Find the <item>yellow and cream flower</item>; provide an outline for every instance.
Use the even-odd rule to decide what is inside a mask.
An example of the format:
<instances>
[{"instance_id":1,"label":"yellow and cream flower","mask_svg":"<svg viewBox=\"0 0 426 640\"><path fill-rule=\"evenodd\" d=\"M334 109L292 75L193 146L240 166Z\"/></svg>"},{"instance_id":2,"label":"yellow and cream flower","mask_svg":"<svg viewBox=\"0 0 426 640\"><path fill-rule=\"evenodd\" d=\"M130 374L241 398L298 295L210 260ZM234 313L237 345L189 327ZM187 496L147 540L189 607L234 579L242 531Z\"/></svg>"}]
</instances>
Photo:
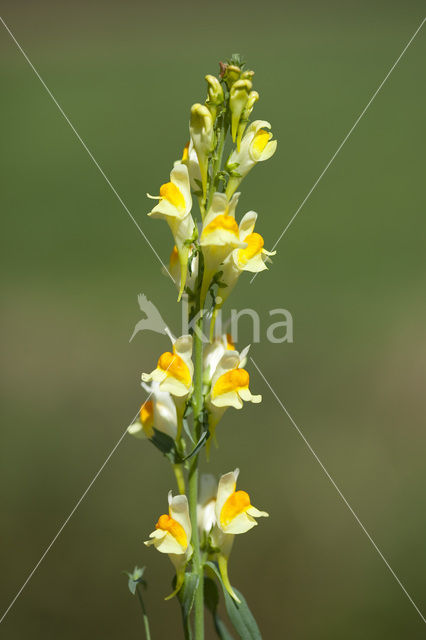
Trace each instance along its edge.
<instances>
[{"instance_id":1,"label":"yellow and cream flower","mask_svg":"<svg viewBox=\"0 0 426 640\"><path fill-rule=\"evenodd\" d=\"M249 373L241 366L245 363L248 347L240 354L236 351L225 354L221 359L212 377L211 387L208 399L210 407L219 410L229 407L233 407L237 409L241 409L244 402L260 403L262 399L262 395L252 395L249 389Z\"/></svg>"},{"instance_id":2,"label":"yellow and cream flower","mask_svg":"<svg viewBox=\"0 0 426 640\"><path fill-rule=\"evenodd\" d=\"M207 186L208 158L213 148L214 136L213 118L211 113L207 106L197 103L191 107L190 124L190 134L193 145L197 155L201 176L202 188L204 199L206 196Z\"/></svg>"},{"instance_id":3,"label":"yellow and cream flower","mask_svg":"<svg viewBox=\"0 0 426 640\"><path fill-rule=\"evenodd\" d=\"M215 510L217 525L223 533L235 535L247 532L257 524L256 518L263 517L268 517L268 512L260 511L251 504L249 493L240 490L236 492L236 485L239 473L239 468L222 476L219 482Z\"/></svg>"},{"instance_id":4,"label":"yellow and cream flower","mask_svg":"<svg viewBox=\"0 0 426 640\"><path fill-rule=\"evenodd\" d=\"M165 599L169 599L177 593L183 584L185 572L185 567L192 554L191 538L192 530L187 499L185 495L178 495L173 497L172 492L169 492L168 498L169 506L169 512L160 516L156 524L155 529L150 535L148 541L145 541L145 545L149 546L153 545L159 552L168 554L176 570L176 587L173 593Z\"/></svg>"},{"instance_id":5,"label":"yellow and cream flower","mask_svg":"<svg viewBox=\"0 0 426 640\"><path fill-rule=\"evenodd\" d=\"M240 353L236 351L229 351L222 356L211 378L211 386L206 399L206 406L208 410L209 418L209 426L210 436L206 444L206 456L208 460L212 441L216 443L216 427L228 407L233 407L237 409L242 409L244 400L245 402L260 403L262 399L262 395L252 395L249 389L249 373L243 368L246 363L249 346Z\"/></svg>"},{"instance_id":6,"label":"yellow and cream flower","mask_svg":"<svg viewBox=\"0 0 426 640\"><path fill-rule=\"evenodd\" d=\"M194 368L192 360L192 336L188 335L184 335L173 342L173 352L168 351L162 354L158 360L156 368L150 374L142 373L142 380L145 382L153 381L159 383L159 390L170 393L176 406L177 418L177 434L176 439L180 438L183 423L182 422L187 399L192 391L193 387L192 383Z\"/></svg>"},{"instance_id":7,"label":"yellow and cream flower","mask_svg":"<svg viewBox=\"0 0 426 640\"><path fill-rule=\"evenodd\" d=\"M164 353L159 357L156 368L149 374L143 373L141 378L145 382L155 381L159 383L159 389L177 397L186 397L192 390L192 381L194 369L192 359L192 336L188 335L184 335L173 342L173 352L168 351Z\"/></svg>"},{"instance_id":8,"label":"yellow and cream flower","mask_svg":"<svg viewBox=\"0 0 426 640\"><path fill-rule=\"evenodd\" d=\"M244 270L252 273L256 273L268 269L266 262L270 261L270 256L276 255L275 251L267 251L264 247L264 239L260 234L253 232L257 218L257 212L251 211L244 215L239 225L239 239L246 244L245 248L234 250L226 259L221 267L222 273L221 279L227 286L224 288L220 289L220 302L215 305L217 309L221 308L235 286L239 277Z\"/></svg>"},{"instance_id":9,"label":"yellow and cream flower","mask_svg":"<svg viewBox=\"0 0 426 640\"><path fill-rule=\"evenodd\" d=\"M191 213L192 201L188 169L183 163L176 163L170 174L170 182L163 184L160 188L160 196L147 196L153 199L158 199L159 203L154 207L148 215L154 218L160 218L166 220L172 232L174 238L178 253L181 271L181 285L178 300L180 298L184 289L186 279L189 248L188 241L193 237L195 226Z\"/></svg>"},{"instance_id":10,"label":"yellow and cream flower","mask_svg":"<svg viewBox=\"0 0 426 640\"><path fill-rule=\"evenodd\" d=\"M218 271L220 266L230 253L237 248L244 248L248 245L240 240L238 224L235 219L235 211L240 193L235 193L229 202L224 193L215 193L212 199L212 203L208 211L204 220L202 232L200 238L204 261L204 270L202 287L201 292L201 305L204 305L205 299L213 278Z\"/></svg>"},{"instance_id":11,"label":"yellow and cream flower","mask_svg":"<svg viewBox=\"0 0 426 640\"><path fill-rule=\"evenodd\" d=\"M139 417L137 421L128 427L128 433L142 439L154 437L154 428L175 440L177 436L177 414L175 404L169 392L161 391L159 382L153 382L150 386L141 383L145 390L149 392L149 397L142 405L139 413Z\"/></svg>"},{"instance_id":12,"label":"yellow and cream flower","mask_svg":"<svg viewBox=\"0 0 426 640\"><path fill-rule=\"evenodd\" d=\"M277 145L277 141L272 139L272 133L267 130L271 127L270 123L266 121L256 120L249 125L241 141L240 149L235 149L230 156L228 160L227 165L230 171L234 170L237 175L230 177L226 190L226 194L229 199L238 187L241 181L257 163L268 159L275 153Z\"/></svg>"},{"instance_id":13,"label":"yellow and cream flower","mask_svg":"<svg viewBox=\"0 0 426 640\"><path fill-rule=\"evenodd\" d=\"M219 549L217 560L223 583L232 597L238 602L240 601L233 590L228 577L228 561L235 535L245 533L257 525L256 517L268 517L268 513L259 510L252 505L249 494L243 490L236 491L236 484L240 469L236 469L232 472L222 475L219 481L215 506L215 516L216 522L212 532L212 544Z\"/></svg>"}]
</instances>

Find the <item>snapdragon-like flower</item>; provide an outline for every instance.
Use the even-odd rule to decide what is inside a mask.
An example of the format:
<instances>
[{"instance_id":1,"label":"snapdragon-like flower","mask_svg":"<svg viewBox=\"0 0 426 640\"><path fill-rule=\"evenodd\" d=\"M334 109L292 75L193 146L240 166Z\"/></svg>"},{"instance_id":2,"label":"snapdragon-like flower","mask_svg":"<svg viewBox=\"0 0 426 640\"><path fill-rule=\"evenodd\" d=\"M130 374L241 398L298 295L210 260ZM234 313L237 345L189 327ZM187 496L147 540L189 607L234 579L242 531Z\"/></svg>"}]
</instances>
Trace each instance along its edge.
<instances>
[{"instance_id":1,"label":"snapdragon-like flower","mask_svg":"<svg viewBox=\"0 0 426 640\"><path fill-rule=\"evenodd\" d=\"M188 335L184 335L174 341L173 346L173 353L168 351L163 353L158 359L157 366L150 374L142 373L142 379L145 383L152 380L159 383L159 390L166 391L176 397L186 397L192 390L193 365L192 358L192 336Z\"/></svg>"},{"instance_id":2,"label":"snapdragon-like flower","mask_svg":"<svg viewBox=\"0 0 426 640\"><path fill-rule=\"evenodd\" d=\"M235 219L235 211L240 193L235 193L229 202L225 194L217 192L213 196L211 205L205 217L202 231L200 239L204 260L204 270L203 279L200 297L201 305L203 306L209 288L215 275L219 271L220 266L229 254L236 248L244 248L248 245L240 240L238 224Z\"/></svg>"},{"instance_id":3,"label":"snapdragon-like flower","mask_svg":"<svg viewBox=\"0 0 426 640\"><path fill-rule=\"evenodd\" d=\"M255 273L268 269L266 262L270 260L270 256L276 255L275 251L267 251L264 247L264 239L260 234L253 232L257 218L257 212L251 211L244 215L240 223L238 232L240 241L246 243L245 248L234 250L226 259L221 267L222 273L221 280L226 286L220 290L220 302L215 304L217 309L221 308L235 286L240 275L245 271Z\"/></svg>"},{"instance_id":4,"label":"snapdragon-like flower","mask_svg":"<svg viewBox=\"0 0 426 640\"><path fill-rule=\"evenodd\" d=\"M211 559L217 561L224 585L232 597L239 603L239 600L231 586L228 575L228 562L235 536L247 532L258 524L256 518L263 517L268 517L268 513L259 510L252 505L249 494L243 490L236 491L236 485L239 473L239 468L221 476L218 485L214 476L207 474L201 475L199 499L197 509L197 519L200 535L208 535L212 546L214 550Z\"/></svg>"},{"instance_id":5,"label":"snapdragon-like flower","mask_svg":"<svg viewBox=\"0 0 426 640\"><path fill-rule=\"evenodd\" d=\"M241 141L240 149L235 149L229 158L227 164L228 170L237 174L230 177L226 190L227 197L230 198L237 188L242 180L257 163L268 159L275 153L277 145L277 141L272 139L272 133L266 130L271 128L270 122L257 120L250 124L245 133Z\"/></svg>"},{"instance_id":6,"label":"snapdragon-like flower","mask_svg":"<svg viewBox=\"0 0 426 640\"><path fill-rule=\"evenodd\" d=\"M249 374L243 367L245 363L248 347L240 354L236 351L225 354L221 359L212 377L211 388L208 400L211 408L220 410L229 407L233 407L240 410L243 406L243 402L250 402L257 403L261 402L262 395L252 395L249 389Z\"/></svg>"},{"instance_id":7,"label":"snapdragon-like flower","mask_svg":"<svg viewBox=\"0 0 426 640\"><path fill-rule=\"evenodd\" d=\"M128 427L128 433L142 439L154 437L154 428L175 440L177 435L177 416L176 407L170 393L160 390L160 382L153 382L150 386L141 383L149 394L149 399L142 404L139 414L139 419L134 423Z\"/></svg>"},{"instance_id":8,"label":"snapdragon-like flower","mask_svg":"<svg viewBox=\"0 0 426 640\"><path fill-rule=\"evenodd\" d=\"M190 118L190 133L194 148L197 155L200 169L203 195L204 199L206 197L207 187L208 157L212 150L214 138L213 118L209 109L204 105L197 103L192 106Z\"/></svg>"},{"instance_id":9,"label":"snapdragon-like flower","mask_svg":"<svg viewBox=\"0 0 426 640\"><path fill-rule=\"evenodd\" d=\"M247 532L257 524L256 518L263 517L268 517L268 512L260 511L251 504L249 495L244 491L236 491L236 485L239 473L239 469L235 469L234 471L226 474L221 477L219 482L215 510L217 524L222 533L235 535Z\"/></svg>"},{"instance_id":10,"label":"snapdragon-like flower","mask_svg":"<svg viewBox=\"0 0 426 640\"><path fill-rule=\"evenodd\" d=\"M159 552L168 554L170 559L174 566L176 571L176 586L174 591L166 599L166 600L171 598L178 593L183 583L185 574L185 567L192 554L191 538L192 530L188 506L188 502L186 496L182 495L173 496L171 490L168 495L169 509L169 513L161 515L157 521L155 530L151 533L148 541L145 541L145 545L149 546L153 545Z\"/></svg>"},{"instance_id":11,"label":"snapdragon-like flower","mask_svg":"<svg viewBox=\"0 0 426 640\"><path fill-rule=\"evenodd\" d=\"M228 560L234 536L248 531L258 524L256 518L270 516L267 512L261 511L252 505L248 493L240 490L236 492L236 484L240 469L235 470L222 476L219 481L215 510L217 528L223 535L217 534L215 544L219 546L218 563L223 583L231 596L238 602L240 602L232 588L228 575Z\"/></svg>"},{"instance_id":12,"label":"snapdragon-like flower","mask_svg":"<svg viewBox=\"0 0 426 640\"><path fill-rule=\"evenodd\" d=\"M160 188L160 196L147 196L153 199L158 199L159 203L154 207L148 215L154 218L160 218L166 220L172 232L178 252L181 271L181 283L178 300L180 299L185 286L189 248L188 242L194 234L195 226L191 213L192 201L188 170L187 166L181 163L176 163L170 174L170 182L163 184Z\"/></svg>"},{"instance_id":13,"label":"snapdragon-like flower","mask_svg":"<svg viewBox=\"0 0 426 640\"><path fill-rule=\"evenodd\" d=\"M209 415L209 426L210 436L206 444L206 455L208 460L212 441L216 441L216 427L228 407L233 407L237 409L241 409L244 402L261 403L262 395L252 395L249 389L249 373L243 368L246 364L249 347L246 347L240 354L236 351L229 351L222 356L211 378L211 387L206 399L206 405Z\"/></svg>"},{"instance_id":14,"label":"snapdragon-like flower","mask_svg":"<svg viewBox=\"0 0 426 640\"><path fill-rule=\"evenodd\" d=\"M191 335L184 335L173 342L173 352L168 351L164 353L159 357L156 368L149 374L143 373L141 378L145 382L154 381L159 383L159 389L171 394L176 406L178 426L176 439L180 438L182 427L182 421L187 399L192 392L193 385L192 384L194 368L192 360L192 348L193 340Z\"/></svg>"}]
</instances>

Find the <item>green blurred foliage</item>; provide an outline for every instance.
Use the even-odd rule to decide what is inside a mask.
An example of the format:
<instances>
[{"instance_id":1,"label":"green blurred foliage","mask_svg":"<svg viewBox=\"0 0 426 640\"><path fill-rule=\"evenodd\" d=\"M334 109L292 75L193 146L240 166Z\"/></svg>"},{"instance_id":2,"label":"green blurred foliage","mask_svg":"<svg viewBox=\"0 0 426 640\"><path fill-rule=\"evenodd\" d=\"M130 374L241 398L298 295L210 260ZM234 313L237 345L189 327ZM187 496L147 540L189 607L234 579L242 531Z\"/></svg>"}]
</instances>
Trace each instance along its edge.
<instances>
[{"instance_id":1,"label":"green blurred foliage","mask_svg":"<svg viewBox=\"0 0 426 640\"><path fill-rule=\"evenodd\" d=\"M421 32L280 243L270 272L240 282L232 306L257 308L266 323L268 308L285 307L294 315L294 344L254 344L251 354L421 609L426 601L424 488L425 484L425 219L421 193L424 159L424 86L421 82L426 40ZM1 249L3 268L3 368L0 499L2 504L1 607L5 609L131 420L143 398L139 373L150 370L167 339L155 334L140 334L128 344L139 315L136 295L143 290L177 331L180 323L175 289L161 273L158 261L5 30L1 38L2 115L1 206L4 218ZM167 260L172 239L164 223L148 220L146 192L156 193L186 141L189 106L205 96L204 74L216 72L218 61L240 50L256 72L255 86L262 96L253 115L270 121L280 144L275 158L252 172L242 186L239 215L252 208L260 213L259 227L270 249L422 19L421 3L357 2L217 2L209 6L193 2L4 3L3 17L163 260ZM317 639L424 638L422 621L253 367L250 388L264 397L262 404L227 414L217 431L221 450L210 466L215 473L241 467L240 484L272 518L236 542L230 568L232 582L246 595L266 638ZM130 597L121 570L136 564L147 565L147 598L154 638L168 637L179 621L178 605L161 599L170 591L172 569L165 558L141 545L165 505L174 478L152 446L125 438L2 624L6 638L139 638L143 634L136 601ZM238 346L250 338L247 321Z\"/></svg>"}]
</instances>

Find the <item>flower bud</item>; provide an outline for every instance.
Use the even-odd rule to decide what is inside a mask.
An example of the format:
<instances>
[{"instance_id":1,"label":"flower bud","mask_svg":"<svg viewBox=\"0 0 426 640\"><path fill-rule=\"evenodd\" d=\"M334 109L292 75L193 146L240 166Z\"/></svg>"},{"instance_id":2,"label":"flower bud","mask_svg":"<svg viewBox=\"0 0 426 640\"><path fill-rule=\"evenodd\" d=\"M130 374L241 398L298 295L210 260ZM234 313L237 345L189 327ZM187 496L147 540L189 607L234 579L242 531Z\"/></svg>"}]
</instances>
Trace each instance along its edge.
<instances>
[{"instance_id":1,"label":"flower bud","mask_svg":"<svg viewBox=\"0 0 426 640\"><path fill-rule=\"evenodd\" d=\"M239 79L233 84L230 90L230 107L232 115L231 131L233 143L235 142L238 128L241 116L247 104L252 85L251 81L247 79L243 80Z\"/></svg>"},{"instance_id":2,"label":"flower bud","mask_svg":"<svg viewBox=\"0 0 426 640\"><path fill-rule=\"evenodd\" d=\"M205 79L208 85L207 89L208 95L206 105L209 109L212 115L213 119L216 119L217 107L223 103L224 99L224 95L222 86L219 80L215 76L211 75L206 75Z\"/></svg>"},{"instance_id":3,"label":"flower bud","mask_svg":"<svg viewBox=\"0 0 426 640\"><path fill-rule=\"evenodd\" d=\"M229 89L230 89L233 84L239 79L241 75L241 70L239 66L227 64L225 72L224 70L224 78L227 84Z\"/></svg>"},{"instance_id":4,"label":"flower bud","mask_svg":"<svg viewBox=\"0 0 426 640\"><path fill-rule=\"evenodd\" d=\"M248 99L240 120L237 137L237 150L240 151L241 140L248 122L249 118L254 107L255 102L259 99L259 94L255 91L251 91L248 96Z\"/></svg>"},{"instance_id":5,"label":"flower bud","mask_svg":"<svg viewBox=\"0 0 426 640\"><path fill-rule=\"evenodd\" d=\"M190 124L190 133L194 148L197 155L200 168L201 178L204 198L206 196L207 184L208 156L212 150L214 133L213 126L213 118L208 108L204 105L197 103L191 107Z\"/></svg>"},{"instance_id":6,"label":"flower bud","mask_svg":"<svg viewBox=\"0 0 426 640\"><path fill-rule=\"evenodd\" d=\"M252 80L255 73L255 72L251 70L246 70L248 71L244 71L241 75L241 79L247 79Z\"/></svg>"}]
</instances>

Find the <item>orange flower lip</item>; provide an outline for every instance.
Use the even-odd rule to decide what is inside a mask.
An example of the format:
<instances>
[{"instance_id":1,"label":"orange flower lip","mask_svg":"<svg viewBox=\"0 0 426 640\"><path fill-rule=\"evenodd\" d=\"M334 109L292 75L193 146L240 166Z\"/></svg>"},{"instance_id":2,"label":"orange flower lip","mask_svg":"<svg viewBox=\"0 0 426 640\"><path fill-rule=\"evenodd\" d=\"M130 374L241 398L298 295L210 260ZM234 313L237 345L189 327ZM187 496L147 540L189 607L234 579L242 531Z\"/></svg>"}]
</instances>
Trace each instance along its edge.
<instances>
[{"instance_id":1,"label":"orange flower lip","mask_svg":"<svg viewBox=\"0 0 426 640\"><path fill-rule=\"evenodd\" d=\"M220 515L221 525L226 528L238 515L245 512L251 507L250 498L247 492L240 490L231 494L223 505Z\"/></svg>"},{"instance_id":2,"label":"orange flower lip","mask_svg":"<svg viewBox=\"0 0 426 640\"><path fill-rule=\"evenodd\" d=\"M167 532L171 534L184 549L188 546L188 542L186 533L184 529L181 524L167 514L162 514L158 520L156 525L156 529L160 529Z\"/></svg>"},{"instance_id":3,"label":"orange flower lip","mask_svg":"<svg viewBox=\"0 0 426 640\"><path fill-rule=\"evenodd\" d=\"M187 365L179 355L168 352L164 352L160 357L158 361L158 368L165 372L169 376L175 378L189 388L191 384L191 375Z\"/></svg>"},{"instance_id":4,"label":"orange flower lip","mask_svg":"<svg viewBox=\"0 0 426 640\"><path fill-rule=\"evenodd\" d=\"M183 195L179 188L172 182L164 183L160 188L160 197L167 200L181 212L185 210L185 200Z\"/></svg>"},{"instance_id":5,"label":"orange flower lip","mask_svg":"<svg viewBox=\"0 0 426 640\"><path fill-rule=\"evenodd\" d=\"M238 258L241 263L245 265L247 264L247 262L257 255L262 251L264 244L263 238L260 234L256 233L251 233L244 239L248 246L244 249L241 249L238 253Z\"/></svg>"},{"instance_id":6,"label":"orange flower lip","mask_svg":"<svg viewBox=\"0 0 426 640\"><path fill-rule=\"evenodd\" d=\"M202 236L208 235L214 231L221 230L229 232L238 237L238 225L234 217L230 215L220 214L215 217L205 228L203 231Z\"/></svg>"},{"instance_id":7,"label":"orange flower lip","mask_svg":"<svg viewBox=\"0 0 426 640\"><path fill-rule=\"evenodd\" d=\"M153 402L152 400L148 400L141 406L140 413L140 418L142 423L145 424L150 420L153 418Z\"/></svg>"},{"instance_id":8,"label":"orange flower lip","mask_svg":"<svg viewBox=\"0 0 426 640\"><path fill-rule=\"evenodd\" d=\"M214 386L212 392L212 397L213 399L218 396L229 392L236 391L241 388L246 388L249 384L249 373L244 369L232 369L219 377Z\"/></svg>"},{"instance_id":9,"label":"orange flower lip","mask_svg":"<svg viewBox=\"0 0 426 640\"><path fill-rule=\"evenodd\" d=\"M152 400L148 400L143 403L140 409L140 420L142 424L145 433L150 439L154 434L153 428L154 424L154 404Z\"/></svg>"}]
</instances>

